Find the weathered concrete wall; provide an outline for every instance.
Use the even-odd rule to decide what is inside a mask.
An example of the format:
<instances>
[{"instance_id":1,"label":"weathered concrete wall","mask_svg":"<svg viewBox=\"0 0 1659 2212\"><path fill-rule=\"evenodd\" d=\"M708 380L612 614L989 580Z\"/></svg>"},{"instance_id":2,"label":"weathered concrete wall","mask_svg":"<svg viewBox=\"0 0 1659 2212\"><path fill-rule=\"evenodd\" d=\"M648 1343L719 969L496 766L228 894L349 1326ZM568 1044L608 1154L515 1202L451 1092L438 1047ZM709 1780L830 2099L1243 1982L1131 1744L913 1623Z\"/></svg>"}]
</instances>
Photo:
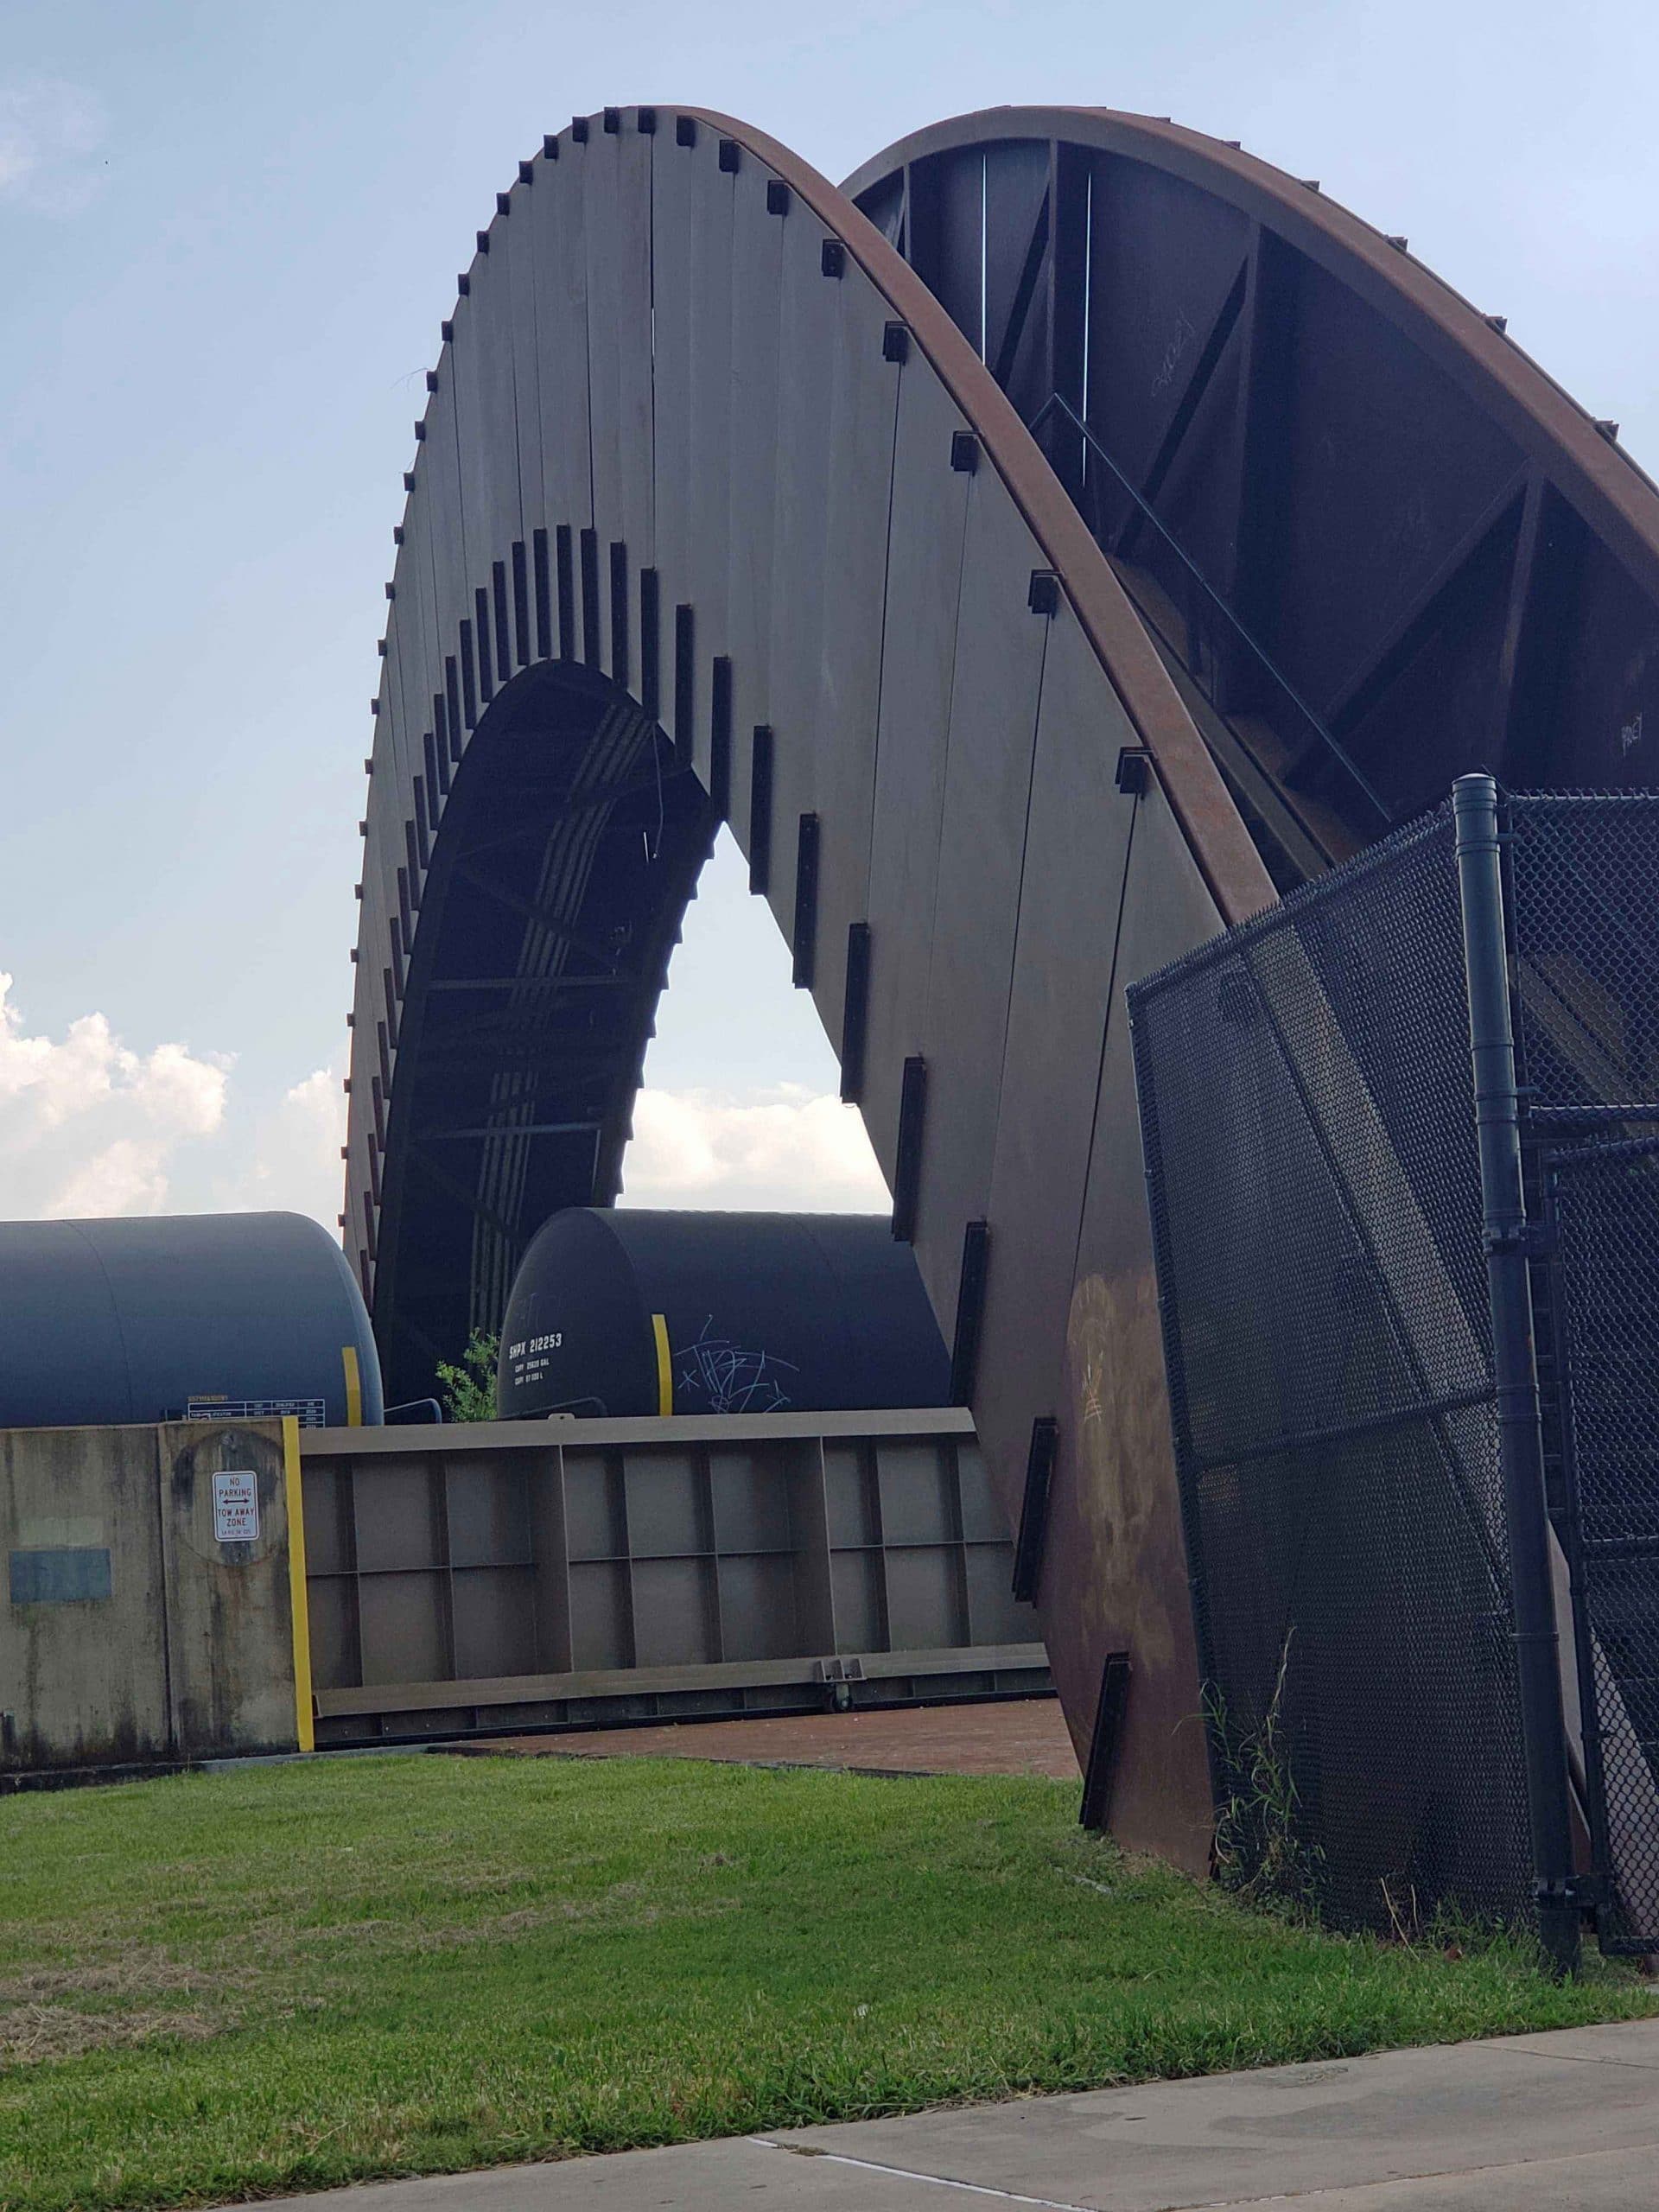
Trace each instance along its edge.
<instances>
[{"instance_id":1,"label":"weathered concrete wall","mask_svg":"<svg viewBox=\"0 0 1659 2212\"><path fill-rule=\"evenodd\" d=\"M290 1750L308 1736L308 1669L302 1665L303 1700L296 1695L289 1496L297 1485L297 1447L281 1421L232 1425L207 1424L0 1431L0 1773L183 1760L214 1753Z\"/></svg>"}]
</instances>

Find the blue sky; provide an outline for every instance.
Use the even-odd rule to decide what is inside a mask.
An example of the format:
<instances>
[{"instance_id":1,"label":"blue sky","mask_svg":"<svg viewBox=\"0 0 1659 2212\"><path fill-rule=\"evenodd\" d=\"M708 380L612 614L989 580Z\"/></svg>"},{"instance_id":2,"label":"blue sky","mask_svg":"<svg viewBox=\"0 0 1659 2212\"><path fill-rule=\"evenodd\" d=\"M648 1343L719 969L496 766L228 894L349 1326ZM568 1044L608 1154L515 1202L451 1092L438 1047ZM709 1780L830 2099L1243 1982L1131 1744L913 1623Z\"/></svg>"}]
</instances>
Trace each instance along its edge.
<instances>
[{"instance_id":1,"label":"blue sky","mask_svg":"<svg viewBox=\"0 0 1659 2212\"><path fill-rule=\"evenodd\" d=\"M1395 232L1510 330L1652 467L1659 464L1659 161L1651 120L1659 12L1648 6L1187 0L1180 7L754 3L558 5L423 0L0 0L0 253L7 298L0 372L0 969L13 978L0 1022L0 1214L293 1203L333 1221L359 817L385 580L423 378L474 232L543 130L606 103L696 101L744 115L837 177L909 128L1000 101L1075 100L1163 113L1244 143ZM828 1103L833 1064L765 918L725 867L694 909L652 1058L635 1196L693 1203L880 1203L855 1121ZM741 958L745 994L721 988Z\"/></svg>"}]
</instances>

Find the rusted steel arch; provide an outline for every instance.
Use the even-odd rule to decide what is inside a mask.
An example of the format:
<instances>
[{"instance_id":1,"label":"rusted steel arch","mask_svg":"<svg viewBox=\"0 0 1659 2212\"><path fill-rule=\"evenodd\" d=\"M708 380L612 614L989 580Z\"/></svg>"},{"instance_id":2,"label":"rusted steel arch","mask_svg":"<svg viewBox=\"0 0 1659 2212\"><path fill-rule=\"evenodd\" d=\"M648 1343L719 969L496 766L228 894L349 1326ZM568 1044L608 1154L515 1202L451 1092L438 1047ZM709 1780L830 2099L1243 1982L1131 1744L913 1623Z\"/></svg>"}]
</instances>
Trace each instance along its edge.
<instances>
[{"instance_id":1,"label":"rusted steel arch","mask_svg":"<svg viewBox=\"0 0 1659 2212\"><path fill-rule=\"evenodd\" d=\"M889 1178L1014 1519L1035 1422L1059 1424L1041 1608L1073 1732L1087 1742L1105 1649L1137 1653L1115 1821L1128 1837L1201 1859L1209 1808L1179 1542L1122 986L1271 896L1270 882L1207 751L1096 544L973 349L899 257L836 189L757 132L700 111L624 109L579 121L519 168L461 282L418 432L393 576L365 823L345 1221L397 1395L494 1313L511 1259L553 1205L609 1198L666 952L715 814L727 815L794 953Z\"/></svg>"},{"instance_id":2,"label":"rusted steel arch","mask_svg":"<svg viewBox=\"0 0 1659 2212\"><path fill-rule=\"evenodd\" d=\"M1618 445L1615 425L1593 420L1512 342L1500 317L1478 312L1407 251L1321 194L1236 147L1160 119L1079 108L1001 108L944 123L903 140L859 169L844 188L907 255L990 362L1173 658L1185 695L1283 882L1313 871L1430 802L1465 767L1492 766L1513 785L1649 784L1659 705L1659 493Z\"/></svg>"}]
</instances>

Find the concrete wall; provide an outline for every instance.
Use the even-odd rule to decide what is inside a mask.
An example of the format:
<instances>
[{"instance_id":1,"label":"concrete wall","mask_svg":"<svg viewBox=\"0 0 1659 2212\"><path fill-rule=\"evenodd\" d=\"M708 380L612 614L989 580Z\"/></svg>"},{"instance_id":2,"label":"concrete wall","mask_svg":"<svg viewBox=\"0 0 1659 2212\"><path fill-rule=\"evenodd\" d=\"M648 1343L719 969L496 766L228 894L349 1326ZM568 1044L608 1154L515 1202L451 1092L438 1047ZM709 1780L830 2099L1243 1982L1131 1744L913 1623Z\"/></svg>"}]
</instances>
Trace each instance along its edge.
<instances>
[{"instance_id":1,"label":"concrete wall","mask_svg":"<svg viewBox=\"0 0 1659 2212\"><path fill-rule=\"evenodd\" d=\"M295 1626L303 1624L303 1557L290 1559L289 1501L298 1488L297 1429L290 1420L233 1425L204 1424L0 1431L0 1777L35 1770L175 1762L210 1755L309 1746L309 1670L303 1635L297 1688Z\"/></svg>"}]
</instances>

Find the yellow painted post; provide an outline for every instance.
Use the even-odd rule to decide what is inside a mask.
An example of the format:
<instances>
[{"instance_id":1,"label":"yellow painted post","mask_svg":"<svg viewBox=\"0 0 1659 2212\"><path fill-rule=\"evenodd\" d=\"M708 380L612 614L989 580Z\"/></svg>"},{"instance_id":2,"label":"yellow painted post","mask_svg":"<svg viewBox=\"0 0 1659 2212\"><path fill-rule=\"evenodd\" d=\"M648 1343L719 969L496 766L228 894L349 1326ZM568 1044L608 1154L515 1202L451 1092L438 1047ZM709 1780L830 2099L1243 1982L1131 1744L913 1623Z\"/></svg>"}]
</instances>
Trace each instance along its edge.
<instances>
[{"instance_id":1,"label":"yellow painted post","mask_svg":"<svg viewBox=\"0 0 1659 2212\"><path fill-rule=\"evenodd\" d=\"M346 1425L353 1427L362 1426L362 1397L360 1372L357 1351L354 1345L347 1344L341 1348L341 1353L346 1403Z\"/></svg>"},{"instance_id":2,"label":"yellow painted post","mask_svg":"<svg viewBox=\"0 0 1659 2212\"><path fill-rule=\"evenodd\" d=\"M665 1317L660 1313L655 1313L651 1317L656 1348L658 1389L658 1414L664 1417L671 1415L673 1409L673 1383Z\"/></svg>"},{"instance_id":3,"label":"yellow painted post","mask_svg":"<svg viewBox=\"0 0 1659 2212\"><path fill-rule=\"evenodd\" d=\"M284 1470L297 1745L306 1753L315 1750L315 1731L299 1426L296 1415L283 1418ZM348 1376L354 1376L354 1353L348 1349Z\"/></svg>"}]
</instances>

